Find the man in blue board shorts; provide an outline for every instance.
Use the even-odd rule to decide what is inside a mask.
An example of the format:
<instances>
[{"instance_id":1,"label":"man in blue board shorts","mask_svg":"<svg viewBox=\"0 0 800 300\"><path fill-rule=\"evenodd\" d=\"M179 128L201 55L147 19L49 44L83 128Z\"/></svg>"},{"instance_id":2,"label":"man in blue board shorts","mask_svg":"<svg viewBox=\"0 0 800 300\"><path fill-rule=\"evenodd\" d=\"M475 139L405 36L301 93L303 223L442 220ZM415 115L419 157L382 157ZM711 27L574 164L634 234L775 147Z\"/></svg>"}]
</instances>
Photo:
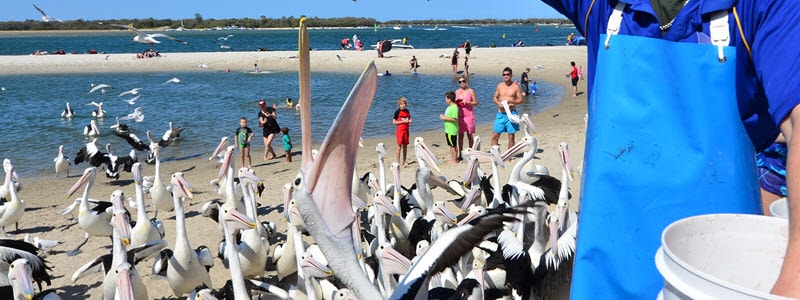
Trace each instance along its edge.
<instances>
[{"instance_id":1,"label":"man in blue board shorts","mask_svg":"<svg viewBox=\"0 0 800 300\"><path fill-rule=\"evenodd\" d=\"M790 236L780 275L770 292L800 299L800 130L793 127L800 122L800 76L791 76L800 66L800 48L785 46L800 44L799 1L775 0L697 0L679 1L657 0L542 0L571 20L587 41L589 113L580 204L581 215L570 295L575 299L607 298L654 299L665 284L655 265L654 259L663 229L674 221L694 215L721 213L761 213L754 154L771 144L781 132L787 141L787 183L790 212Z\"/></svg>"},{"instance_id":2,"label":"man in blue board shorts","mask_svg":"<svg viewBox=\"0 0 800 300\"><path fill-rule=\"evenodd\" d=\"M515 143L515 134L519 129L519 125L510 121L507 116L506 111L501 102L507 101L510 110L509 114L516 115L516 105L522 104L523 98L519 85L512 81L513 73L511 67L505 67L502 73L503 81L497 85L493 100L498 107L498 111L496 115L493 131L492 140L492 145L498 145L501 133L508 132L508 147L511 148Z\"/></svg>"}]
</instances>

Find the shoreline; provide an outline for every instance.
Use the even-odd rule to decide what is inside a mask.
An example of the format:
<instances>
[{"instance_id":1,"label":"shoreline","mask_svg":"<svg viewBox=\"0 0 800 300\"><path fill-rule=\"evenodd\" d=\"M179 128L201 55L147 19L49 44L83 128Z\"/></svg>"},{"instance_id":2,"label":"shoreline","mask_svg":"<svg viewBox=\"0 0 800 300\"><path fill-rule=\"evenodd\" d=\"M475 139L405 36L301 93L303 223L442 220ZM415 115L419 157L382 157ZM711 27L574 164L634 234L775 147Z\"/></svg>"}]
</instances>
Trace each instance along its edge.
<instances>
[{"instance_id":1,"label":"shoreline","mask_svg":"<svg viewBox=\"0 0 800 300\"><path fill-rule=\"evenodd\" d=\"M85 263L109 251L107 238L91 238L76 257L68 257L66 253L83 240L84 232L67 217L55 213L73 202L65 198L64 194L88 165L71 165L69 178L55 178L51 175L19 178L23 186L18 196L26 202L26 211L19 223L19 231L8 231L20 239L26 234L63 242L47 258L52 266L53 284L42 288L56 288L72 297L100 298L102 277L98 274L89 275L75 283L70 282L70 275ZM103 54L91 55L0 56L0 65L7 75L124 72L159 72L182 71L220 72L229 66L232 71L250 69L255 61L265 70L297 71L296 51L271 52L167 53L165 57L135 60L132 54L108 54L108 61ZM581 187L580 174L584 148L585 127L584 118L587 111L586 81L580 81L578 97L564 96L557 105L532 116L540 148L535 157L537 163L547 166L551 175L561 179L558 146L561 141L569 143L573 166L577 172L574 181L569 183L572 198L569 203L577 210ZM586 66L586 47L550 47L498 48L473 48L470 71L476 74L495 76L500 83L502 68L510 65L516 79L526 67L531 67L533 79L546 81L563 86L567 96L571 87L569 80L564 77L571 61ZM445 75L452 74L450 59L438 56L452 53L452 49L418 49L387 52L386 58L376 59L376 51L311 51L311 72L345 72L360 73L369 61L374 60L379 71L388 70L393 73L407 72L410 55L416 55L421 65L419 73ZM164 161L160 164L161 182L167 182L171 173L181 171L192 186L194 197L187 205L187 224L192 246L207 245L215 252L220 238L217 224L199 214L204 203L222 198L208 183L219 171L217 164L204 155L188 159ZM286 225L280 212L284 209L282 202L283 185L295 179L302 157L296 153L291 163L286 163L283 156L263 161L263 142L257 136L251 151L253 165L257 175L265 180L265 190L257 200L259 204L259 220L276 222L278 236L270 239L271 248L285 240ZM439 174L449 179L462 180L466 163L449 163L449 151L440 130L414 131L412 123L412 137L421 136L443 164ZM356 158L356 175L360 176L368 171L377 173L379 164L374 149L378 143L385 143L388 153L387 164L395 161L396 144L394 135L366 139ZM134 196L132 175L123 172L119 180L112 181L99 174L89 197L106 201L113 190L123 190L128 198ZM167 282L149 274L149 260L137 266L152 298L173 297ZM210 272L214 288L222 287L230 274L217 258ZM412 144L408 153L410 167L401 169L401 185L411 186L416 168ZM159 216L167 229L165 240L170 247L175 241L173 212L160 212ZM476 134L482 138L482 150L488 149L491 141L492 124L477 125ZM480 113L494 113L492 99L480 99ZM500 182L505 182L518 158L499 171ZM433 191L436 200L446 200L454 197L439 189ZM154 175L154 165L143 164L143 175ZM554 298L563 299L569 292L568 282ZM267 282L275 283L274 268L264 274ZM498 142L503 150L507 148L507 135L503 134ZM293 152L300 153L299 138L295 143ZM448 205L455 214L461 213L454 206ZM207 64L209 68L198 68L197 64ZM145 202L151 204L150 196L145 196ZM152 218L152 208L148 207L148 213ZM489 166L485 165L481 167L488 172ZM280 142L272 144L280 149ZM277 283L284 288L286 283Z\"/></svg>"}]
</instances>

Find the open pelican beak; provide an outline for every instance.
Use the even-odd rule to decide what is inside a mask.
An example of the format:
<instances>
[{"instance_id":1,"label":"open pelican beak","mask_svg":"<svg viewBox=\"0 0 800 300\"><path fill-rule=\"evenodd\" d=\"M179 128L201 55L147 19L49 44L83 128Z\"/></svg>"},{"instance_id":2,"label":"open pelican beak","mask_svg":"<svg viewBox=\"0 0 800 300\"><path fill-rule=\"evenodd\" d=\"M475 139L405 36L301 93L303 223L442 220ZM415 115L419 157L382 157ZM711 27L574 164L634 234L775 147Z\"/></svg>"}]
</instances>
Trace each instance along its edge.
<instances>
[{"instance_id":1,"label":"open pelican beak","mask_svg":"<svg viewBox=\"0 0 800 300\"><path fill-rule=\"evenodd\" d=\"M182 196L191 199L193 198L192 191L191 187L185 179L182 172L173 173L171 181L173 187L172 189L172 193L179 193L178 196Z\"/></svg>"}]
</instances>

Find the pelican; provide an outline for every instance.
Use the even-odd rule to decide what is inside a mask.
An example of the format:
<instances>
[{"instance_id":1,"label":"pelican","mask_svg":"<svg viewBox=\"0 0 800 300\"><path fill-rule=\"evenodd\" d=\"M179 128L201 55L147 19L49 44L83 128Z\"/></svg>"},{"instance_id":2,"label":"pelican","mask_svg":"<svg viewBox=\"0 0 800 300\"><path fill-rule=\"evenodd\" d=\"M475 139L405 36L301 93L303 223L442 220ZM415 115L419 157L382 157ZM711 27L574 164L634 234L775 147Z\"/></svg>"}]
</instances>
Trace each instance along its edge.
<instances>
[{"instance_id":1,"label":"pelican","mask_svg":"<svg viewBox=\"0 0 800 300\"><path fill-rule=\"evenodd\" d=\"M160 141L158 141L158 142L161 147L165 147L169 146L169 145L180 137L180 133L184 130L184 127L180 127L176 128L173 127L173 123L171 120L169 123L169 128L162 136Z\"/></svg>"},{"instance_id":2,"label":"pelican","mask_svg":"<svg viewBox=\"0 0 800 300\"><path fill-rule=\"evenodd\" d=\"M96 124L95 120L91 120L89 125L85 126L83 131L84 135L92 137L97 136L100 134L99 129Z\"/></svg>"},{"instance_id":3,"label":"pelican","mask_svg":"<svg viewBox=\"0 0 800 300\"><path fill-rule=\"evenodd\" d=\"M7 239L0 239L0 266L7 267L18 259L25 259L27 264L30 269L32 278L37 284L40 290L42 289L42 283L51 284L51 276L49 272L52 268L46 264L49 264L45 259L38 255L38 249L34 246L23 241ZM8 282L6 278L2 278L7 274L12 275L9 273L0 272L0 281Z\"/></svg>"},{"instance_id":4,"label":"pelican","mask_svg":"<svg viewBox=\"0 0 800 300\"><path fill-rule=\"evenodd\" d=\"M67 118L69 119L74 117L75 115L74 111L71 109L70 104L69 102L66 102L66 108L62 111L61 116L62 117Z\"/></svg>"},{"instance_id":5,"label":"pelican","mask_svg":"<svg viewBox=\"0 0 800 300\"><path fill-rule=\"evenodd\" d=\"M18 197L16 188L14 188L13 183L14 169L10 162L6 164L4 160L4 167L6 175L4 183L9 193L10 197L9 201L0 204L0 226L2 226L3 237L8 237L5 227L12 224L16 224L21 218L25 210L25 202Z\"/></svg>"},{"instance_id":6,"label":"pelican","mask_svg":"<svg viewBox=\"0 0 800 300\"><path fill-rule=\"evenodd\" d=\"M232 207L224 209L223 214L223 219L220 220L225 232L226 252L229 253L229 268L231 275L231 280L235 299L250 299L250 296L245 286L243 270L240 263L240 258L239 251L241 248L241 244L237 245L234 238L235 232L239 230L252 229L260 227L256 225L254 220L247 216L242 214ZM262 272L264 267L262 266Z\"/></svg>"},{"instance_id":7,"label":"pelican","mask_svg":"<svg viewBox=\"0 0 800 300\"><path fill-rule=\"evenodd\" d=\"M53 21L62 23L65 22L61 20L55 17L53 17L48 15L40 8L35 4L33 4L34 8L41 14L41 17L42 21L47 22Z\"/></svg>"},{"instance_id":8,"label":"pelican","mask_svg":"<svg viewBox=\"0 0 800 300\"><path fill-rule=\"evenodd\" d=\"M138 162L133 165L132 170L134 182L137 217L136 224L131 231L131 243L132 247L136 247L154 241L163 239L164 235L159 228L160 221L157 219L150 220L147 216L145 208L144 192L142 185L142 165Z\"/></svg>"},{"instance_id":9,"label":"pelican","mask_svg":"<svg viewBox=\"0 0 800 300\"><path fill-rule=\"evenodd\" d=\"M109 25L117 27L125 28L137 34L132 38L132 42L136 42L150 44L152 45L158 43L162 43L154 38L159 38L163 37L183 44L188 44L188 42L181 40L165 34L160 33L148 34L132 26L128 25L113 24L109 24Z\"/></svg>"},{"instance_id":10,"label":"pelican","mask_svg":"<svg viewBox=\"0 0 800 300\"><path fill-rule=\"evenodd\" d=\"M79 187L86 185L78 207L79 212L78 221L79 226L85 231L85 240L77 246L74 250L68 252L68 256L73 256L79 253L79 249L87 242L91 236L112 236L112 229L110 222L113 211L111 203L99 200L94 208L90 209L88 201L89 193L94 184L97 171L95 167L90 167L85 169L82 176L79 179L66 193L67 198L74 194Z\"/></svg>"},{"instance_id":11,"label":"pelican","mask_svg":"<svg viewBox=\"0 0 800 300\"><path fill-rule=\"evenodd\" d=\"M550 239L551 249L547 261L548 265L558 270L559 265L564 261L570 259L574 253L575 249L576 236L578 224L577 213L569 209L569 203L568 182L573 180L573 169L569 153L568 146L565 142L561 142L559 148L562 170L562 181L558 198L557 207L555 213L548 220L550 227Z\"/></svg>"},{"instance_id":12,"label":"pelican","mask_svg":"<svg viewBox=\"0 0 800 300\"><path fill-rule=\"evenodd\" d=\"M139 151L151 150L149 143L144 142L136 135L132 133L128 130L126 125L122 124L123 125L118 126L114 133L117 136L125 139L132 148ZM123 126L124 126L126 130L117 130ZM119 118L116 119L119 120Z\"/></svg>"},{"instance_id":13,"label":"pelican","mask_svg":"<svg viewBox=\"0 0 800 300\"><path fill-rule=\"evenodd\" d=\"M106 112L103 108L103 102L99 102L99 103L93 101L88 104L94 105L96 108L96 109L92 111L92 116L98 118L104 118Z\"/></svg>"},{"instance_id":14,"label":"pelican","mask_svg":"<svg viewBox=\"0 0 800 300\"><path fill-rule=\"evenodd\" d=\"M133 89L126 91L123 92L119 94L119 97L121 97L125 95L131 94L132 95L137 95L142 88L133 88Z\"/></svg>"},{"instance_id":15,"label":"pelican","mask_svg":"<svg viewBox=\"0 0 800 300\"><path fill-rule=\"evenodd\" d=\"M256 278L261 276L264 272L270 246L264 226L256 226L255 228L241 231L241 239L237 251L241 265L241 272L245 278ZM258 183L263 181L248 170L248 168L243 167L239 169L238 176L245 200L245 208L247 217L257 223L256 199L253 191Z\"/></svg>"},{"instance_id":16,"label":"pelican","mask_svg":"<svg viewBox=\"0 0 800 300\"><path fill-rule=\"evenodd\" d=\"M205 260L205 257L200 257L197 252L191 248L187 234L184 211L184 198L192 198L192 194L181 172L173 173L171 181L173 193L172 197L174 205L176 222L176 240L173 249L173 255L169 258L166 272L168 281L171 288L176 297L180 297L185 294L189 293L202 284L209 288L213 288L211 279L205 265L201 264L201 260Z\"/></svg>"},{"instance_id":17,"label":"pelican","mask_svg":"<svg viewBox=\"0 0 800 300\"><path fill-rule=\"evenodd\" d=\"M396 289L392 295L391 299L410 298L416 298L422 293L426 293L430 277L457 263L461 256L471 251L473 247L483 240L486 235L502 227L505 222L515 221L513 217L504 215L504 213L512 212L516 209L501 209L482 216L467 224L453 228L445 232L437 241L433 243L400 280Z\"/></svg>"},{"instance_id":18,"label":"pelican","mask_svg":"<svg viewBox=\"0 0 800 300\"><path fill-rule=\"evenodd\" d=\"M56 177L57 179L63 173L65 177L69 177L69 168L71 164L69 159L63 154L63 145L60 144L57 156L53 160L55 165Z\"/></svg>"},{"instance_id":19,"label":"pelican","mask_svg":"<svg viewBox=\"0 0 800 300\"><path fill-rule=\"evenodd\" d=\"M229 145L229 139L227 136L223 136L220 141L220 142L212 153L210 157L207 159L210 161L216 159L218 163L222 163L223 158L224 160L225 151L224 151Z\"/></svg>"},{"instance_id":20,"label":"pelican","mask_svg":"<svg viewBox=\"0 0 800 300\"><path fill-rule=\"evenodd\" d=\"M74 163L77 165L84 161L88 162L91 166L100 167L103 163L108 164L107 159L106 153L100 151L96 144L97 139L95 137L93 140L85 144L85 146L81 148L75 156Z\"/></svg>"},{"instance_id":21,"label":"pelican","mask_svg":"<svg viewBox=\"0 0 800 300\"><path fill-rule=\"evenodd\" d=\"M137 273L130 266L127 262L127 252L126 247L131 243L131 228L122 208L124 195L121 190L114 190L111 196L114 209L110 224L112 227L112 254L111 271L106 272L103 283L103 299L108 300L115 299L115 295L117 291L118 275L124 275L121 279L126 286L122 289L130 291L135 295L135 299L147 299L147 290ZM124 271L120 273L119 266L122 266Z\"/></svg>"},{"instance_id":22,"label":"pelican","mask_svg":"<svg viewBox=\"0 0 800 300\"><path fill-rule=\"evenodd\" d=\"M302 158L301 168L293 183L294 198L308 230L324 253L328 253L330 267L346 286L352 289L360 299L381 299L382 295L363 273L358 264L352 233L352 223L355 219L350 200L352 191L351 184L360 135L377 87L377 71L373 61L368 65L359 78L331 128L339 128L347 130L330 130L324 141L316 158L311 158L311 111L309 41L304 18L300 18L299 43L298 42L299 56L301 116L302 144Z\"/></svg>"},{"instance_id":23,"label":"pelican","mask_svg":"<svg viewBox=\"0 0 800 300\"><path fill-rule=\"evenodd\" d=\"M155 173L152 186L149 191L153 204L156 218L159 210L168 211L173 211L173 202L170 195L171 191L161 182L161 177L159 153L160 149L159 145L151 146L155 159Z\"/></svg>"}]
</instances>

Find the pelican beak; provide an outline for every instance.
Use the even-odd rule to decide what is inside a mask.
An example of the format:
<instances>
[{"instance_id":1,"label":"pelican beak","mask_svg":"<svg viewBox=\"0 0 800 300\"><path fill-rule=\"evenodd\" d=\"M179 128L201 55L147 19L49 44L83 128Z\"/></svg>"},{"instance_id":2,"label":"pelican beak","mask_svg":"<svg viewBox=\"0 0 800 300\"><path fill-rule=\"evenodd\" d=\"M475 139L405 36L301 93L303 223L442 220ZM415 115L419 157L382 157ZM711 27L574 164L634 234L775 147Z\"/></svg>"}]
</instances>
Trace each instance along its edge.
<instances>
[{"instance_id":1,"label":"pelican beak","mask_svg":"<svg viewBox=\"0 0 800 300\"><path fill-rule=\"evenodd\" d=\"M434 205L434 214L437 215L444 217L446 222L450 224L454 224L458 223L457 217L445 207L444 203L442 202L443 203L438 203L438 205Z\"/></svg>"},{"instance_id":2,"label":"pelican beak","mask_svg":"<svg viewBox=\"0 0 800 300\"><path fill-rule=\"evenodd\" d=\"M465 200L463 201L462 208L461 206L462 211L467 211L467 208L468 210L470 204L475 202L476 199L481 196L481 191L479 187L471 187L469 191L465 196Z\"/></svg>"},{"instance_id":3,"label":"pelican beak","mask_svg":"<svg viewBox=\"0 0 800 300\"><path fill-rule=\"evenodd\" d=\"M470 156L467 156L467 166L465 174L463 178L464 185L466 185L472 182L476 179L477 175L477 171L479 166L479 162L478 158L472 155L468 155ZM475 151L470 151L473 152Z\"/></svg>"},{"instance_id":4,"label":"pelican beak","mask_svg":"<svg viewBox=\"0 0 800 300\"><path fill-rule=\"evenodd\" d=\"M287 182L284 186L283 191L283 205L284 209L283 210L284 218L289 221L290 208L290 204L292 200L293 196L293 188L291 184Z\"/></svg>"},{"instance_id":5,"label":"pelican beak","mask_svg":"<svg viewBox=\"0 0 800 300\"><path fill-rule=\"evenodd\" d=\"M453 189L450 185L448 185L446 181L441 177L431 174L428 179L428 183L436 187L442 188L443 189L447 192L451 194L456 195L459 193Z\"/></svg>"},{"instance_id":6,"label":"pelican beak","mask_svg":"<svg viewBox=\"0 0 800 300\"><path fill-rule=\"evenodd\" d=\"M527 113L523 113L521 117L521 123L522 123L535 134L536 132L535 126Z\"/></svg>"},{"instance_id":7,"label":"pelican beak","mask_svg":"<svg viewBox=\"0 0 800 300\"><path fill-rule=\"evenodd\" d=\"M220 142L212 153L208 160L210 161L212 160L223 151L225 150L229 143L228 138L229 137L223 137Z\"/></svg>"},{"instance_id":8,"label":"pelican beak","mask_svg":"<svg viewBox=\"0 0 800 300\"><path fill-rule=\"evenodd\" d=\"M115 210L111 220L111 224L118 234L120 239L124 246L129 247L131 240L131 228L126 216L124 210Z\"/></svg>"},{"instance_id":9,"label":"pelican beak","mask_svg":"<svg viewBox=\"0 0 800 300\"><path fill-rule=\"evenodd\" d=\"M172 193L177 193L180 198L182 196L191 199L193 198L192 191L191 187L185 179L182 172L177 172L172 175L171 183L173 187L172 189Z\"/></svg>"},{"instance_id":10,"label":"pelican beak","mask_svg":"<svg viewBox=\"0 0 800 300\"><path fill-rule=\"evenodd\" d=\"M568 148L568 146L565 142L561 142L559 146L559 151L561 159L562 164L563 164L567 167L568 173L568 177L570 181L574 181L574 170L572 165L570 156Z\"/></svg>"},{"instance_id":11,"label":"pelican beak","mask_svg":"<svg viewBox=\"0 0 800 300\"><path fill-rule=\"evenodd\" d=\"M417 137L415 140L415 153L425 162L427 167L431 167L438 172L441 172L440 167L440 163L436 157L433 153L429 148L421 137Z\"/></svg>"},{"instance_id":12,"label":"pelican beak","mask_svg":"<svg viewBox=\"0 0 800 300\"><path fill-rule=\"evenodd\" d=\"M232 162L232 161L234 146L228 146L226 150L225 156L224 156L222 164L218 173L218 177L217 178L221 180L225 175Z\"/></svg>"},{"instance_id":13,"label":"pelican beak","mask_svg":"<svg viewBox=\"0 0 800 300\"><path fill-rule=\"evenodd\" d=\"M352 191L351 181L353 176L355 161L358 150L358 143L366 118L377 88L377 72L373 61L364 70L344 104L320 148L319 153L303 175L305 179L303 192L312 194L318 211L332 234L342 237L343 232L349 231L353 213L350 200ZM302 107L306 110L310 103L303 103ZM311 117L302 114L301 117ZM295 196L296 200L301 198Z\"/></svg>"},{"instance_id":14,"label":"pelican beak","mask_svg":"<svg viewBox=\"0 0 800 300\"><path fill-rule=\"evenodd\" d=\"M301 262L301 267L303 268L304 274L308 275L313 274L312 277L317 277L319 278L333 276L333 271L329 267L313 257L310 254L306 253L306 255L303 255L304 257Z\"/></svg>"},{"instance_id":15,"label":"pelican beak","mask_svg":"<svg viewBox=\"0 0 800 300\"><path fill-rule=\"evenodd\" d=\"M508 149L500 155L501 160L505 161L506 160L517 153L528 149L530 145L530 140L526 139L529 137L525 136L527 137L524 137L518 142L510 148Z\"/></svg>"},{"instance_id":16,"label":"pelican beak","mask_svg":"<svg viewBox=\"0 0 800 300\"><path fill-rule=\"evenodd\" d=\"M401 181L400 174L401 172L399 163L395 162L393 162L390 166L390 170L395 184L394 188L397 194L399 194L399 190L401 185ZM400 199L395 199L398 200Z\"/></svg>"},{"instance_id":17,"label":"pelican beak","mask_svg":"<svg viewBox=\"0 0 800 300\"><path fill-rule=\"evenodd\" d=\"M116 269L117 274L116 281L116 295L115 299L128 300L134 300L135 298L132 281L131 278L130 265L126 263L122 264L127 266Z\"/></svg>"},{"instance_id":18,"label":"pelican beak","mask_svg":"<svg viewBox=\"0 0 800 300\"><path fill-rule=\"evenodd\" d=\"M406 274L411 266L411 261L396 250L388 245L381 245L377 251L380 257L383 261L382 266L388 274Z\"/></svg>"},{"instance_id":19,"label":"pelican beak","mask_svg":"<svg viewBox=\"0 0 800 300\"><path fill-rule=\"evenodd\" d=\"M257 176L247 168L243 167L239 169L238 176L240 178L240 182L244 182L245 179L254 185L264 182L262 181L264 180Z\"/></svg>"},{"instance_id":20,"label":"pelican beak","mask_svg":"<svg viewBox=\"0 0 800 300\"><path fill-rule=\"evenodd\" d=\"M33 286L33 282L31 272L27 263L27 259L18 259L11 264L12 268L8 274L8 278L11 282L12 285L17 287L21 291L24 298L29 300L33 298L35 291Z\"/></svg>"},{"instance_id":21,"label":"pelican beak","mask_svg":"<svg viewBox=\"0 0 800 300\"><path fill-rule=\"evenodd\" d=\"M478 268L473 268L473 273L476 280L479 284L480 288L480 299L484 299L485 281L485 269L484 267L480 267Z\"/></svg>"},{"instance_id":22,"label":"pelican beak","mask_svg":"<svg viewBox=\"0 0 800 300\"><path fill-rule=\"evenodd\" d=\"M226 211L224 220L229 228L234 231L238 230L251 229L255 228L257 225L253 219L235 209L230 208Z\"/></svg>"},{"instance_id":23,"label":"pelican beak","mask_svg":"<svg viewBox=\"0 0 800 300\"><path fill-rule=\"evenodd\" d=\"M375 206L379 215L388 214L388 215L399 216L401 215L400 211L396 208L392 202L388 197L381 193L376 193L374 196L374 200Z\"/></svg>"},{"instance_id":24,"label":"pelican beak","mask_svg":"<svg viewBox=\"0 0 800 300\"><path fill-rule=\"evenodd\" d=\"M460 226L466 224L480 216L479 215L479 214L475 212L470 212L460 221L457 224L457 226Z\"/></svg>"},{"instance_id":25,"label":"pelican beak","mask_svg":"<svg viewBox=\"0 0 800 300\"><path fill-rule=\"evenodd\" d=\"M73 195L76 191L90 180L91 176L92 170L95 170L95 167L90 167L86 169L85 170L83 174L78 180L67 192L65 198L68 198Z\"/></svg>"}]
</instances>

